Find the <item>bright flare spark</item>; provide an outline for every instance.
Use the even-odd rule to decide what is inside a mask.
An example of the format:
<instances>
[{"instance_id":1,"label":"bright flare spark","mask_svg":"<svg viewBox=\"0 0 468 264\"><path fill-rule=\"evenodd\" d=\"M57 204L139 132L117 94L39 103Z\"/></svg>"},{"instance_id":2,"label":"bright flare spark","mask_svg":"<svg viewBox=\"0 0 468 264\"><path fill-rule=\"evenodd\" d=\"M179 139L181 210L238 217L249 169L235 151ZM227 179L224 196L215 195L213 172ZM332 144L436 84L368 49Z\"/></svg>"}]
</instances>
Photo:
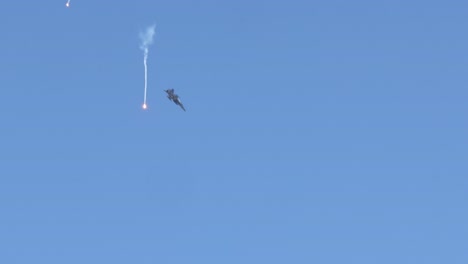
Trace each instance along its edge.
<instances>
[{"instance_id":1,"label":"bright flare spark","mask_svg":"<svg viewBox=\"0 0 468 264\"><path fill-rule=\"evenodd\" d=\"M142 108L145 109L147 109L147 105L145 104L143 104Z\"/></svg>"},{"instance_id":2,"label":"bright flare spark","mask_svg":"<svg viewBox=\"0 0 468 264\"><path fill-rule=\"evenodd\" d=\"M70 5L70 0L68 0L66 4L66 7L69 7Z\"/></svg>"}]
</instances>

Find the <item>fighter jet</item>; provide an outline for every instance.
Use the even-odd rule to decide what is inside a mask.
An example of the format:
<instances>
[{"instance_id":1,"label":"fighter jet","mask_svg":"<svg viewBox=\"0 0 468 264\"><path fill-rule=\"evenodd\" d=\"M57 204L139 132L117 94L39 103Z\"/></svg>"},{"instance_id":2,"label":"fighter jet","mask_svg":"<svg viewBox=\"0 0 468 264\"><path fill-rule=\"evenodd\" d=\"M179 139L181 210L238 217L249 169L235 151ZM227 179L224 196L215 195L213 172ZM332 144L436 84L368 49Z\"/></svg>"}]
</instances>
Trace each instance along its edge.
<instances>
[{"instance_id":1,"label":"fighter jet","mask_svg":"<svg viewBox=\"0 0 468 264\"><path fill-rule=\"evenodd\" d=\"M176 104L180 106L184 111L186 111L183 105L180 100L178 95L174 94L174 89L169 89L167 90L163 90L168 94L167 96L169 100L171 100Z\"/></svg>"}]
</instances>

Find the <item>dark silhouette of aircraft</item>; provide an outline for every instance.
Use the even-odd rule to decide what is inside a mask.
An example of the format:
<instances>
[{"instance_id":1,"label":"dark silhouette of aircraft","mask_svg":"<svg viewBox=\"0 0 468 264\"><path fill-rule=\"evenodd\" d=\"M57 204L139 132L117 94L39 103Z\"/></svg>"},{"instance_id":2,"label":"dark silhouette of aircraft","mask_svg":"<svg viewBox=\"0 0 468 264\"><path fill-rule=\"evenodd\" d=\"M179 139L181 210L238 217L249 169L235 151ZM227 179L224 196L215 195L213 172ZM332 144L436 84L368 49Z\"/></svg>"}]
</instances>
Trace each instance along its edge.
<instances>
[{"instance_id":1,"label":"dark silhouette of aircraft","mask_svg":"<svg viewBox=\"0 0 468 264\"><path fill-rule=\"evenodd\" d=\"M171 100L176 104L180 106L184 111L186 111L182 103L179 98L179 96L174 93L174 89L167 89L169 90L164 90L168 95L166 96L170 99L168 100Z\"/></svg>"}]
</instances>

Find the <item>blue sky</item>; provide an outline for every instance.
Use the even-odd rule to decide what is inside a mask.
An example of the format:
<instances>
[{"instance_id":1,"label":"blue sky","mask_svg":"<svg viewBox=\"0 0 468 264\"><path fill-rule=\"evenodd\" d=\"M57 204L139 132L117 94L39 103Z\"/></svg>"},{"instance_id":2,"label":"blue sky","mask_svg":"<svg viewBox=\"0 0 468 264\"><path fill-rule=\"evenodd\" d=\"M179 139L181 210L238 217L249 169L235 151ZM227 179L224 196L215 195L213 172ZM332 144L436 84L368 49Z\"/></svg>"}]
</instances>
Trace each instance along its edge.
<instances>
[{"instance_id":1,"label":"blue sky","mask_svg":"<svg viewBox=\"0 0 468 264\"><path fill-rule=\"evenodd\" d=\"M65 1L6 1L0 5L0 70L0 112L2 136L0 140L0 263L149 263L330 263L389 264L398 263L455 264L468 262L467 152L468 40L468 3L461 1L259 1L100 1L72 0L70 9L65 7ZM148 111L143 111L143 58L138 33L157 22L156 35L148 57ZM175 88L188 112L184 112L166 98L163 89Z\"/></svg>"}]
</instances>

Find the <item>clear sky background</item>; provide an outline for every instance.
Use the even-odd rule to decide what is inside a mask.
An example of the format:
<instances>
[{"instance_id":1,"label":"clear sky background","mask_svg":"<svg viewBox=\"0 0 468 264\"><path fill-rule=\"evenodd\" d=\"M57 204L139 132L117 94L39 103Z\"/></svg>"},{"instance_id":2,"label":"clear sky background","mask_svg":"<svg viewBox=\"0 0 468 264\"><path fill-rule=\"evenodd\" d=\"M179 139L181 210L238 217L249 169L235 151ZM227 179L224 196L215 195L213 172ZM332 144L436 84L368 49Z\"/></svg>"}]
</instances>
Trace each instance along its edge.
<instances>
[{"instance_id":1,"label":"clear sky background","mask_svg":"<svg viewBox=\"0 0 468 264\"><path fill-rule=\"evenodd\" d=\"M405 0L241 1L148 1L72 0L68 9L64 0L48 1L3 1L0 5L0 128L0 263L76 264L225 263L324 263L393 264L397 263L468 264L468 124L467 119L468 49L468 1ZM143 53L139 48L139 32L157 22L156 35L148 57L148 111L143 111ZM186 107L187 113L167 99L163 89L174 88Z\"/></svg>"}]
</instances>

